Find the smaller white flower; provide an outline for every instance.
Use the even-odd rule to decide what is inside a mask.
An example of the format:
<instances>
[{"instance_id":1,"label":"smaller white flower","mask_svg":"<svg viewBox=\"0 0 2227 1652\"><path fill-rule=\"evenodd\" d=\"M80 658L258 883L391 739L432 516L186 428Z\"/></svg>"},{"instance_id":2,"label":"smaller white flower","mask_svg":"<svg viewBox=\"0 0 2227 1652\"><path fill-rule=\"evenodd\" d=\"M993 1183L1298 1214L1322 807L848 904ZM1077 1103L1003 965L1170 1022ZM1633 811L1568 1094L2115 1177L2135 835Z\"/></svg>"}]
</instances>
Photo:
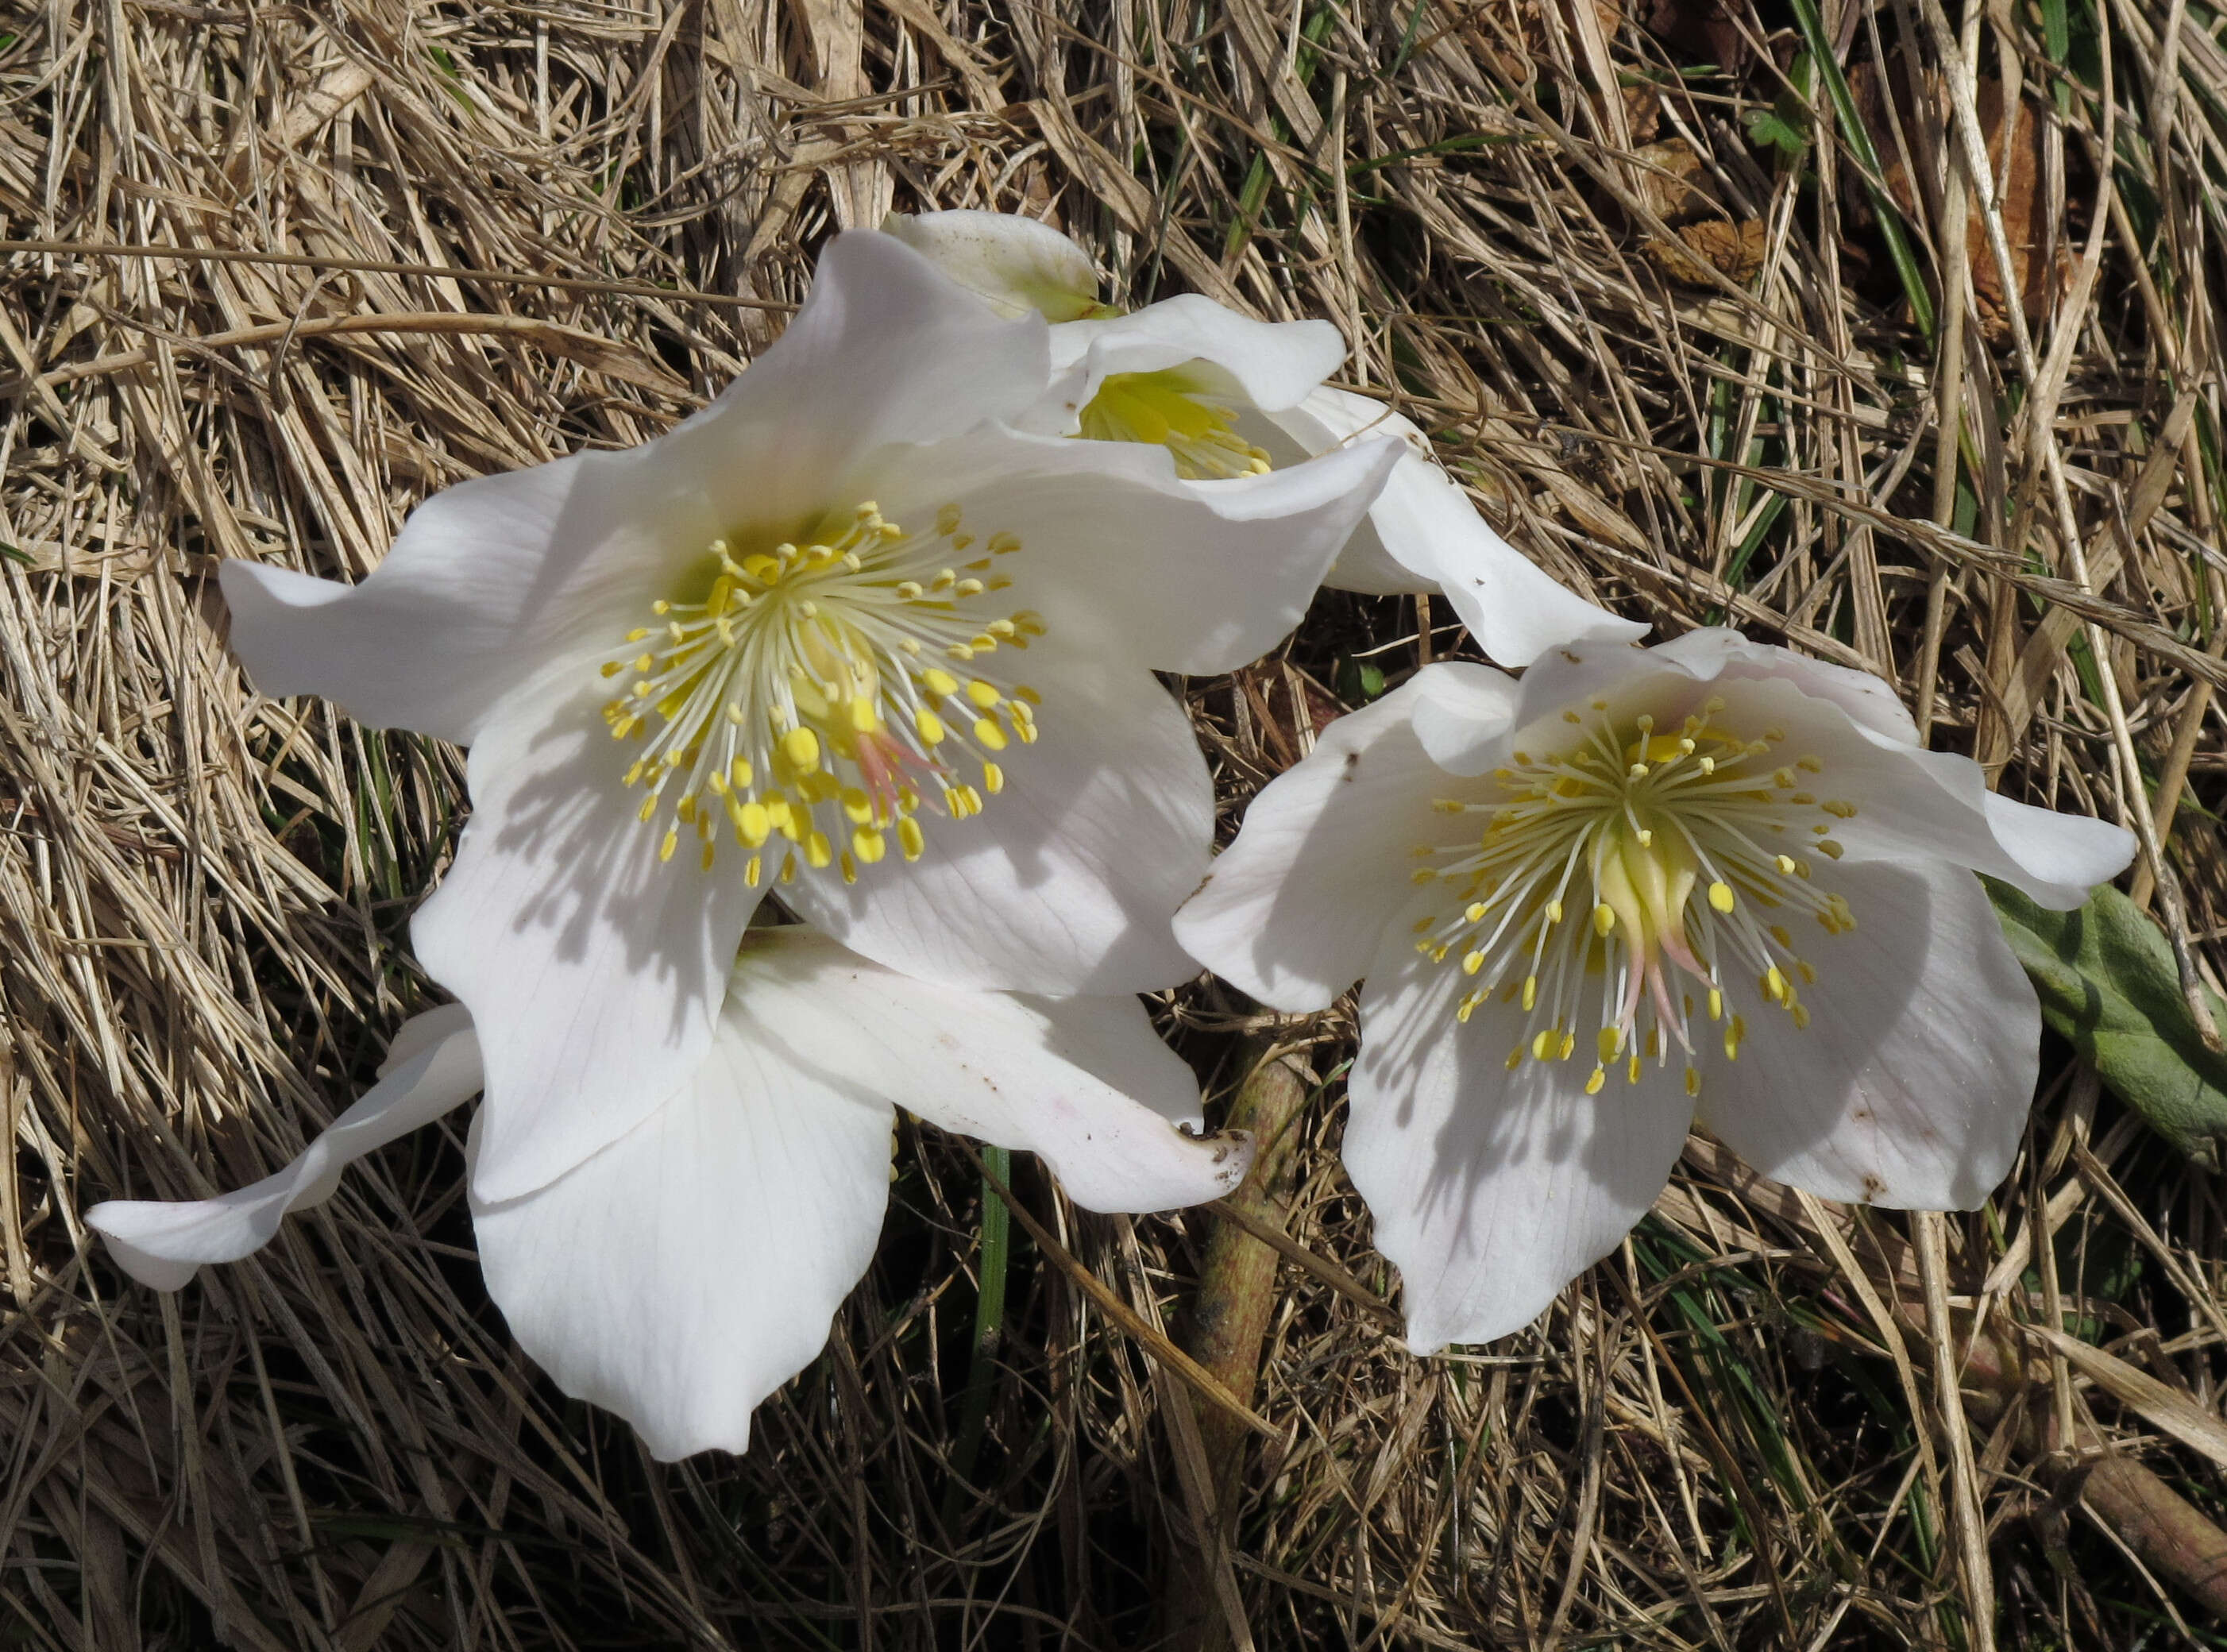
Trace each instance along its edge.
<instances>
[{"instance_id":1,"label":"smaller white flower","mask_svg":"<svg viewBox=\"0 0 2227 1652\"><path fill-rule=\"evenodd\" d=\"M1177 1129L1199 1123L1196 1081L1132 998L1040 998L941 986L889 972L804 928L751 930L734 969L714 1041L697 1071L629 1132L544 1187L513 1200L470 1202L487 1287L520 1344L565 1391L626 1417L660 1458L747 1446L751 1411L818 1354L840 1303L871 1261L890 1183L894 1099L938 1126L1039 1154L1083 1208L1131 1212L1177 1208L1218 1196L1242 1181L1252 1146L1241 1134L1201 1139ZM127 1273L157 1290L181 1289L201 1264L242 1259L270 1241L285 1215L329 1199L347 1164L468 1100L482 1084L478 1041L463 1006L451 1004L405 1022L375 1085L283 1170L257 1184L207 1202L107 1202L86 1213Z\"/></svg>"},{"instance_id":2,"label":"smaller white flower","mask_svg":"<svg viewBox=\"0 0 2227 1652\"><path fill-rule=\"evenodd\" d=\"M1973 871L2010 882L2044 906L2067 909L2128 864L2134 840L2117 826L2020 805L1990 794L1969 758L1926 751L1892 692L1878 679L1708 628L1648 651L1594 646L1554 650L1517 682L1481 666L1441 665L1327 730L1311 756L1269 785L1176 928L1193 954L1279 1011L1315 1011L1365 974L1344 1162L1375 1215L1378 1248L1401 1268L1413 1349L1491 1339L1529 1323L1567 1280L1612 1249L1661 1192L1695 1117L1762 1172L1824 1196L1906 1208L1972 1208L2008 1170L2030 1104L2039 1059L2039 1007Z\"/></svg>"},{"instance_id":3,"label":"smaller white flower","mask_svg":"<svg viewBox=\"0 0 2227 1652\"><path fill-rule=\"evenodd\" d=\"M1407 450L1325 577L1327 586L1368 594L1443 593L1489 657L1522 667L1554 644L1573 640L1630 641L1646 630L1586 602L1544 574L1494 531L1433 459L1428 438L1411 421L1376 402L1323 384L1344 357L1343 340L1327 321L1260 323L1197 295L1172 297L1125 316L1098 302L1096 276L1084 251L1047 225L1024 217L975 210L890 216L884 226L1008 315L1036 310L1051 322L1052 386L1025 424L1056 434L1164 445L1174 455L1179 475L1195 480L1227 479L1283 469L1362 439L1394 437Z\"/></svg>"}]
</instances>

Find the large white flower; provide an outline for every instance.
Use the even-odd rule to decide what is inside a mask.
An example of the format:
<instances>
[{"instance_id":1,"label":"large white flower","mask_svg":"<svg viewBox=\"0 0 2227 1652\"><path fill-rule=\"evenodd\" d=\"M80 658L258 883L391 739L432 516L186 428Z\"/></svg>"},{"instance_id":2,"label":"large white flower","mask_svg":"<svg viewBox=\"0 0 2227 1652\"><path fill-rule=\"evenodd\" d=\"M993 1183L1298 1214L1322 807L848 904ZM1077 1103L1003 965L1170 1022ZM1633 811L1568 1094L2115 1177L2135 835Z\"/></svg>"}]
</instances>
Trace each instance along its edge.
<instances>
[{"instance_id":1,"label":"large white flower","mask_svg":"<svg viewBox=\"0 0 2227 1652\"><path fill-rule=\"evenodd\" d=\"M417 955L471 1011L487 1068L488 1105L475 1192L507 1200L542 1185L629 1129L704 1056L735 943L762 895L776 883L796 913L881 962L959 984L1064 992L1138 991L1190 974L1167 921L1206 869L1211 816L1209 776L1184 713L1150 673L1229 670L1286 633L1398 452L1388 442L1250 480L1206 486L1181 480L1164 450L1022 434L1005 425L1039 397L1048 372L1045 323L1003 318L891 237L867 231L833 242L807 303L781 340L709 408L656 442L459 485L419 507L375 574L354 588L236 561L221 569L237 650L264 692L329 694L360 718L468 743L473 812L450 874L412 923Z\"/></svg>"},{"instance_id":2,"label":"large white flower","mask_svg":"<svg viewBox=\"0 0 2227 1652\"><path fill-rule=\"evenodd\" d=\"M1280 469L1371 437L1396 437L1405 451L1381 494L1340 552L1324 584L1369 594L1443 592L1490 658L1519 667L1563 641L1629 641L1646 629L1586 603L1541 571L1484 521L1463 492L1433 460L1429 441L1411 421L1372 399L1323 385L1345 354L1337 330L1324 320L1263 324L1200 296L1179 296L1122 316L1096 301L1097 279L1087 253L1050 226L1018 215L963 210L891 217L885 226L1009 315L1041 313L1051 321L1051 385L1030 420L1036 427L1090 438L1166 445L1186 477L1235 477Z\"/></svg>"},{"instance_id":3,"label":"large white flower","mask_svg":"<svg viewBox=\"0 0 2227 1652\"><path fill-rule=\"evenodd\" d=\"M1481 666L1441 665L1327 730L1311 756L1264 789L1177 932L1203 962L1281 1011L1318 1010L1365 974L1344 1159L1375 1218L1378 1248L1402 1269L1412 1347L1486 1340L1528 1324L1568 1279L1614 1247L1660 1192L1695 1116L1760 1170L1825 1196L1906 1208L1976 1205L2007 1170L2032 1098L2040 1030L2035 994L2003 939L1975 869L2063 909L2126 865L2134 843L2119 827L2016 804L1989 793L1970 760L1920 749L1912 722L1882 681L1711 628L1650 650L1579 645L1550 654L1517 682Z\"/></svg>"},{"instance_id":4,"label":"large white flower","mask_svg":"<svg viewBox=\"0 0 2227 1652\"><path fill-rule=\"evenodd\" d=\"M939 1126L1040 1154L1076 1203L1095 1210L1172 1209L1220 1196L1241 1181L1252 1149L1242 1137L1193 1138L1175 1126L1198 1122L1196 1083L1132 998L1029 998L923 983L879 967L802 928L751 930L736 965L716 1036L696 1068L630 1131L546 1186L514 1199L470 1201L487 1287L521 1345L565 1390L624 1415L663 1459L711 1447L743 1450L754 1406L818 1354L839 1304L871 1262L888 1194L894 1099ZM284 1215L329 1198L348 1164L457 1106L482 1087L480 1044L461 1005L448 1005L405 1024L375 1085L282 1171L252 1187L201 1202L113 1202L86 1215L131 1276L164 1291L182 1288L201 1264L239 1260L270 1241Z\"/></svg>"}]
</instances>

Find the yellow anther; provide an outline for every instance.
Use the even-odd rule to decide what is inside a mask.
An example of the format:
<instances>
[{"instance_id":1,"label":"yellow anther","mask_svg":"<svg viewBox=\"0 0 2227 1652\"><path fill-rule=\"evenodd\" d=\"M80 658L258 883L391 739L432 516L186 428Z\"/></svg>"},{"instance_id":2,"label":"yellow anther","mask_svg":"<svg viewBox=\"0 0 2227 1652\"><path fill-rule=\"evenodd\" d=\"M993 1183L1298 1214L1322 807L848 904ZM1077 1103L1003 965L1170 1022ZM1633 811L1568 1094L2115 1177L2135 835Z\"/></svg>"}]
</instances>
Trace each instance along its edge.
<instances>
[{"instance_id":1,"label":"yellow anther","mask_svg":"<svg viewBox=\"0 0 2227 1652\"><path fill-rule=\"evenodd\" d=\"M1001 793L1005 785L1005 777L1001 766L994 762L986 762L983 767L983 789L990 794L994 795Z\"/></svg>"},{"instance_id":2,"label":"yellow anther","mask_svg":"<svg viewBox=\"0 0 2227 1652\"><path fill-rule=\"evenodd\" d=\"M1017 536L1006 532L1000 532L992 534L986 542L987 548L994 554L1002 555L1016 552L1022 549L1022 542Z\"/></svg>"},{"instance_id":3,"label":"yellow anther","mask_svg":"<svg viewBox=\"0 0 2227 1652\"><path fill-rule=\"evenodd\" d=\"M1613 1059L1621 1052L1624 1034L1619 1027L1604 1026L1598 1030L1596 1036L1596 1049L1598 1060L1603 1063Z\"/></svg>"},{"instance_id":4,"label":"yellow anther","mask_svg":"<svg viewBox=\"0 0 2227 1652\"><path fill-rule=\"evenodd\" d=\"M1710 906L1720 914L1730 915L1734 911L1736 904L1735 894L1731 886L1723 881L1715 881L1710 885L1707 896Z\"/></svg>"},{"instance_id":5,"label":"yellow anther","mask_svg":"<svg viewBox=\"0 0 2227 1652\"><path fill-rule=\"evenodd\" d=\"M1788 987L1785 977L1777 965L1773 963L1759 979L1759 985L1766 998L1774 1003L1785 1004L1788 999Z\"/></svg>"},{"instance_id":6,"label":"yellow anther","mask_svg":"<svg viewBox=\"0 0 2227 1652\"><path fill-rule=\"evenodd\" d=\"M924 833L917 820L908 815L899 820L897 829L901 850L904 859L909 862L919 859L924 849Z\"/></svg>"},{"instance_id":7,"label":"yellow anther","mask_svg":"<svg viewBox=\"0 0 2227 1652\"><path fill-rule=\"evenodd\" d=\"M941 720L935 712L922 705L916 710L914 720L916 731L923 743L930 746L939 744L946 737L946 729Z\"/></svg>"},{"instance_id":8,"label":"yellow anther","mask_svg":"<svg viewBox=\"0 0 2227 1652\"><path fill-rule=\"evenodd\" d=\"M1708 991L1707 998L1707 1017L1713 1023L1719 1021L1723 1016L1723 995L1721 990L1713 985Z\"/></svg>"},{"instance_id":9,"label":"yellow anther","mask_svg":"<svg viewBox=\"0 0 2227 1652\"><path fill-rule=\"evenodd\" d=\"M781 752L792 766L801 772L809 773L817 769L820 756L820 742L812 729L800 726L788 730L781 738Z\"/></svg>"},{"instance_id":10,"label":"yellow anther","mask_svg":"<svg viewBox=\"0 0 2227 1652\"><path fill-rule=\"evenodd\" d=\"M1696 1068L1688 1063L1684 1071L1684 1090L1688 1098L1697 1097L1701 1088L1701 1077Z\"/></svg>"},{"instance_id":11,"label":"yellow anther","mask_svg":"<svg viewBox=\"0 0 2227 1652\"><path fill-rule=\"evenodd\" d=\"M1774 858L1774 864L1782 876L1793 876L1796 874L1797 864L1790 856L1781 854Z\"/></svg>"},{"instance_id":12,"label":"yellow anther","mask_svg":"<svg viewBox=\"0 0 2227 1652\"><path fill-rule=\"evenodd\" d=\"M1481 1001L1481 995L1471 993L1464 997L1457 1005L1455 1013L1458 1023L1465 1024Z\"/></svg>"},{"instance_id":13,"label":"yellow anther","mask_svg":"<svg viewBox=\"0 0 2227 1652\"><path fill-rule=\"evenodd\" d=\"M1739 1017L1735 1017L1724 1029L1722 1045L1727 1061L1737 1061L1743 1030Z\"/></svg>"},{"instance_id":14,"label":"yellow anther","mask_svg":"<svg viewBox=\"0 0 2227 1652\"><path fill-rule=\"evenodd\" d=\"M1548 926L1557 925L1560 922L1564 915L1563 904L1560 899L1548 899L1541 911Z\"/></svg>"},{"instance_id":15,"label":"yellow anther","mask_svg":"<svg viewBox=\"0 0 2227 1652\"><path fill-rule=\"evenodd\" d=\"M1003 728L992 719L986 717L975 721L971 730L974 741L991 750L1003 750L1010 743Z\"/></svg>"},{"instance_id":16,"label":"yellow anther","mask_svg":"<svg viewBox=\"0 0 2227 1652\"><path fill-rule=\"evenodd\" d=\"M869 864L877 864L884 858L886 848L885 839L882 832L862 825L853 831L851 840L852 849L860 863Z\"/></svg>"},{"instance_id":17,"label":"yellow anther","mask_svg":"<svg viewBox=\"0 0 2227 1652\"><path fill-rule=\"evenodd\" d=\"M1798 784L1790 769L1781 767L1773 771L1772 782L1776 787L1782 788L1793 788Z\"/></svg>"},{"instance_id":18,"label":"yellow anther","mask_svg":"<svg viewBox=\"0 0 2227 1652\"><path fill-rule=\"evenodd\" d=\"M1843 845L1830 839L1819 839L1814 845L1818 852L1836 861L1841 858L1844 852Z\"/></svg>"},{"instance_id":19,"label":"yellow anther","mask_svg":"<svg viewBox=\"0 0 2227 1652\"><path fill-rule=\"evenodd\" d=\"M881 721L877 705L871 698L863 694L852 698L848 707L851 726L857 732L871 733L880 726Z\"/></svg>"},{"instance_id":20,"label":"yellow anther","mask_svg":"<svg viewBox=\"0 0 2227 1652\"><path fill-rule=\"evenodd\" d=\"M767 806L754 800L737 805L730 810L730 819L743 846L754 849L764 844L774 830L774 826Z\"/></svg>"},{"instance_id":21,"label":"yellow anther","mask_svg":"<svg viewBox=\"0 0 2227 1652\"><path fill-rule=\"evenodd\" d=\"M804 848L807 863L814 869L823 869L830 864L833 857L833 845L824 832L814 829L804 839Z\"/></svg>"},{"instance_id":22,"label":"yellow anther","mask_svg":"<svg viewBox=\"0 0 2227 1652\"><path fill-rule=\"evenodd\" d=\"M746 861L744 876L747 887L757 888L762 882L763 868L762 856L753 854Z\"/></svg>"},{"instance_id":23,"label":"yellow anther","mask_svg":"<svg viewBox=\"0 0 2227 1652\"><path fill-rule=\"evenodd\" d=\"M1650 1028L1643 1053L1649 1061L1659 1060L1662 1052L1662 1029L1658 1026Z\"/></svg>"},{"instance_id":24,"label":"yellow anther","mask_svg":"<svg viewBox=\"0 0 2227 1652\"><path fill-rule=\"evenodd\" d=\"M1542 1029L1533 1039L1530 1047L1530 1053L1533 1058L1542 1062L1548 1059L1550 1052L1559 1049L1560 1037L1553 1029Z\"/></svg>"},{"instance_id":25,"label":"yellow anther","mask_svg":"<svg viewBox=\"0 0 2227 1652\"><path fill-rule=\"evenodd\" d=\"M1538 982L1535 974L1526 976L1522 986L1521 998L1521 1008L1527 1012L1532 1011L1536 1005Z\"/></svg>"},{"instance_id":26,"label":"yellow anther","mask_svg":"<svg viewBox=\"0 0 2227 1652\"><path fill-rule=\"evenodd\" d=\"M1486 954L1481 951L1471 951L1462 958L1461 966L1464 973L1473 976L1478 973L1486 960Z\"/></svg>"},{"instance_id":27,"label":"yellow anther","mask_svg":"<svg viewBox=\"0 0 2227 1652\"><path fill-rule=\"evenodd\" d=\"M1613 909L1605 903L1595 906L1592 914L1592 928L1597 935L1605 937L1614 929L1616 922L1616 914Z\"/></svg>"},{"instance_id":28,"label":"yellow anther","mask_svg":"<svg viewBox=\"0 0 2227 1652\"><path fill-rule=\"evenodd\" d=\"M660 862L669 861L676 851L679 833L677 826L669 826L660 845L659 857Z\"/></svg>"},{"instance_id":29,"label":"yellow anther","mask_svg":"<svg viewBox=\"0 0 2227 1652\"><path fill-rule=\"evenodd\" d=\"M1584 1088L1586 1095L1598 1094L1606 1083L1605 1067L1598 1065L1592 1071Z\"/></svg>"},{"instance_id":30,"label":"yellow anther","mask_svg":"<svg viewBox=\"0 0 2227 1652\"><path fill-rule=\"evenodd\" d=\"M606 679L617 675L626 668L624 662L614 660L605 663L600 669L600 674Z\"/></svg>"},{"instance_id":31,"label":"yellow anther","mask_svg":"<svg viewBox=\"0 0 2227 1652\"><path fill-rule=\"evenodd\" d=\"M1821 774L1824 769L1822 760L1813 756L1803 756L1796 758L1796 768L1811 774Z\"/></svg>"},{"instance_id":32,"label":"yellow anther","mask_svg":"<svg viewBox=\"0 0 2227 1652\"><path fill-rule=\"evenodd\" d=\"M1806 1030L1810 1024L1810 1017L1806 1006L1796 1001L1788 1006L1793 1024L1797 1031Z\"/></svg>"},{"instance_id":33,"label":"yellow anther","mask_svg":"<svg viewBox=\"0 0 2227 1652\"><path fill-rule=\"evenodd\" d=\"M1819 806L1823 811L1842 820L1854 819L1859 812L1854 803L1839 800L1828 800Z\"/></svg>"},{"instance_id":34,"label":"yellow anther","mask_svg":"<svg viewBox=\"0 0 2227 1652\"><path fill-rule=\"evenodd\" d=\"M930 692L941 697L951 695L958 692L960 682L954 676L939 667L929 667L922 673L921 679L923 685Z\"/></svg>"},{"instance_id":35,"label":"yellow anther","mask_svg":"<svg viewBox=\"0 0 2227 1652\"><path fill-rule=\"evenodd\" d=\"M1428 867L1418 868L1411 873L1411 883L1419 885L1426 884L1435 880L1437 873Z\"/></svg>"},{"instance_id":36,"label":"yellow anther","mask_svg":"<svg viewBox=\"0 0 2227 1652\"><path fill-rule=\"evenodd\" d=\"M1521 1044L1511 1050L1505 1062L1506 1069L1510 1072L1516 1071L1521 1066L1526 1052Z\"/></svg>"},{"instance_id":37,"label":"yellow anther","mask_svg":"<svg viewBox=\"0 0 2227 1652\"><path fill-rule=\"evenodd\" d=\"M645 797L637 814L638 820L645 823L652 819L656 811L658 801L657 794L654 794Z\"/></svg>"},{"instance_id":38,"label":"yellow anther","mask_svg":"<svg viewBox=\"0 0 2227 1652\"><path fill-rule=\"evenodd\" d=\"M1484 903L1473 903L1464 909L1464 915L1466 922L1472 924L1480 922L1489 909ZM1432 920L1426 918L1423 922L1426 927Z\"/></svg>"},{"instance_id":39,"label":"yellow anther","mask_svg":"<svg viewBox=\"0 0 2227 1652\"><path fill-rule=\"evenodd\" d=\"M793 883L796 877L797 864L795 853L793 850L785 852L778 880L782 884Z\"/></svg>"},{"instance_id":40,"label":"yellow anther","mask_svg":"<svg viewBox=\"0 0 2227 1652\"><path fill-rule=\"evenodd\" d=\"M1003 697L995 686L983 679L974 679L967 685L967 694L975 705L986 710L998 705Z\"/></svg>"},{"instance_id":41,"label":"yellow anther","mask_svg":"<svg viewBox=\"0 0 2227 1652\"><path fill-rule=\"evenodd\" d=\"M1626 1069L1627 1083L1634 1085L1638 1084L1642 1073L1642 1063L1640 1056L1635 1051L1628 1059Z\"/></svg>"},{"instance_id":42,"label":"yellow anther","mask_svg":"<svg viewBox=\"0 0 2227 1652\"><path fill-rule=\"evenodd\" d=\"M1815 985L1817 979L1816 971L1807 961L1797 959L1794 961L1796 973L1805 985Z\"/></svg>"},{"instance_id":43,"label":"yellow anther","mask_svg":"<svg viewBox=\"0 0 2227 1652\"><path fill-rule=\"evenodd\" d=\"M858 865L851 852L845 849L839 856L839 871L845 884L854 884L858 880Z\"/></svg>"},{"instance_id":44,"label":"yellow anther","mask_svg":"<svg viewBox=\"0 0 2227 1652\"><path fill-rule=\"evenodd\" d=\"M946 503L938 507L935 519L936 532L939 536L948 538L957 532L962 520L962 511L957 503Z\"/></svg>"},{"instance_id":45,"label":"yellow anther","mask_svg":"<svg viewBox=\"0 0 2227 1652\"><path fill-rule=\"evenodd\" d=\"M854 788L845 788L840 794L839 800L845 817L854 825L863 826L871 822L875 815L872 800L863 791Z\"/></svg>"},{"instance_id":46,"label":"yellow anther","mask_svg":"<svg viewBox=\"0 0 2227 1652\"><path fill-rule=\"evenodd\" d=\"M700 858L702 871L709 871L714 864L715 853L715 845L708 841L702 845Z\"/></svg>"},{"instance_id":47,"label":"yellow anther","mask_svg":"<svg viewBox=\"0 0 2227 1652\"><path fill-rule=\"evenodd\" d=\"M1792 942L1790 932L1783 925L1771 925L1766 932L1783 947L1790 949Z\"/></svg>"}]
</instances>

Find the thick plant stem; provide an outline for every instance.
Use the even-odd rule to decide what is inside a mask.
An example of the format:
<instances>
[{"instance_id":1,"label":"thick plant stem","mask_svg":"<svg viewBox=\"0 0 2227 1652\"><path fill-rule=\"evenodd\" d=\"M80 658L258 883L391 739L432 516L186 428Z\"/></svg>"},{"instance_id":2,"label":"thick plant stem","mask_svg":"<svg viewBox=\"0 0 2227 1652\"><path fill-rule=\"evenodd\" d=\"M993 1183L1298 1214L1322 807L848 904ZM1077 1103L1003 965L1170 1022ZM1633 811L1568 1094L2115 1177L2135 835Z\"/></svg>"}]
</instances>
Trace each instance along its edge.
<instances>
[{"instance_id":1,"label":"thick plant stem","mask_svg":"<svg viewBox=\"0 0 2227 1652\"><path fill-rule=\"evenodd\" d=\"M1227 1566L1246 1459L1247 1430L1232 1418L1209 1407L1196 1406L1195 1426L1205 1471L1205 1497L1194 1500L1209 1525L1189 1544L1179 1534L1163 1577L1165 1643L1188 1652L1224 1652L1235 1641L1225 1604L1232 1592L1217 1587L1217 1574ZM1279 1253L1228 1217L1215 1218L1196 1293L1178 1336L1182 1347L1248 1406L1257 1383L1261 1347L1275 1307ZM1252 1132L1258 1145L1254 1165L1243 1184L1225 1200L1254 1224L1281 1232L1296 1157L1297 1125L1313 1081L1301 1059L1255 1043L1246 1049L1250 1068L1233 1104L1227 1125Z\"/></svg>"}]
</instances>

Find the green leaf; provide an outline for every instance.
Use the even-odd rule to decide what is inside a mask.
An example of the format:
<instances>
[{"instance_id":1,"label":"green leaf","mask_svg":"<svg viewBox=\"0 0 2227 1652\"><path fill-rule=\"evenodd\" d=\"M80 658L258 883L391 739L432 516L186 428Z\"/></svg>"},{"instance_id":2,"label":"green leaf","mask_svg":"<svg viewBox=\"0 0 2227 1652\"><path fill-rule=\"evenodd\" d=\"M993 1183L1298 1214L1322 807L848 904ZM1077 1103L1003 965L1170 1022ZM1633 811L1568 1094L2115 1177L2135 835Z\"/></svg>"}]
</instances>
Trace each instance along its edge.
<instances>
[{"instance_id":1,"label":"green leaf","mask_svg":"<svg viewBox=\"0 0 2227 1652\"><path fill-rule=\"evenodd\" d=\"M1341 654L1336 662L1333 675L1333 686L1338 696L1347 705L1357 707L1380 697L1385 690L1385 677L1382 669L1371 662Z\"/></svg>"},{"instance_id":2,"label":"green leaf","mask_svg":"<svg viewBox=\"0 0 2227 1652\"><path fill-rule=\"evenodd\" d=\"M2155 924L2123 894L2106 885L2083 906L2068 913L2045 910L2007 885L1984 879L2013 952L2035 984L2046 1024L2072 1043L2108 1087L2176 1147L2211 1169L2220 1168L2222 1142L2227 1142L2227 1058L2207 1049L2184 1001L2171 946ZM2206 992L2215 1021L2227 1020L2227 1005Z\"/></svg>"}]
</instances>

